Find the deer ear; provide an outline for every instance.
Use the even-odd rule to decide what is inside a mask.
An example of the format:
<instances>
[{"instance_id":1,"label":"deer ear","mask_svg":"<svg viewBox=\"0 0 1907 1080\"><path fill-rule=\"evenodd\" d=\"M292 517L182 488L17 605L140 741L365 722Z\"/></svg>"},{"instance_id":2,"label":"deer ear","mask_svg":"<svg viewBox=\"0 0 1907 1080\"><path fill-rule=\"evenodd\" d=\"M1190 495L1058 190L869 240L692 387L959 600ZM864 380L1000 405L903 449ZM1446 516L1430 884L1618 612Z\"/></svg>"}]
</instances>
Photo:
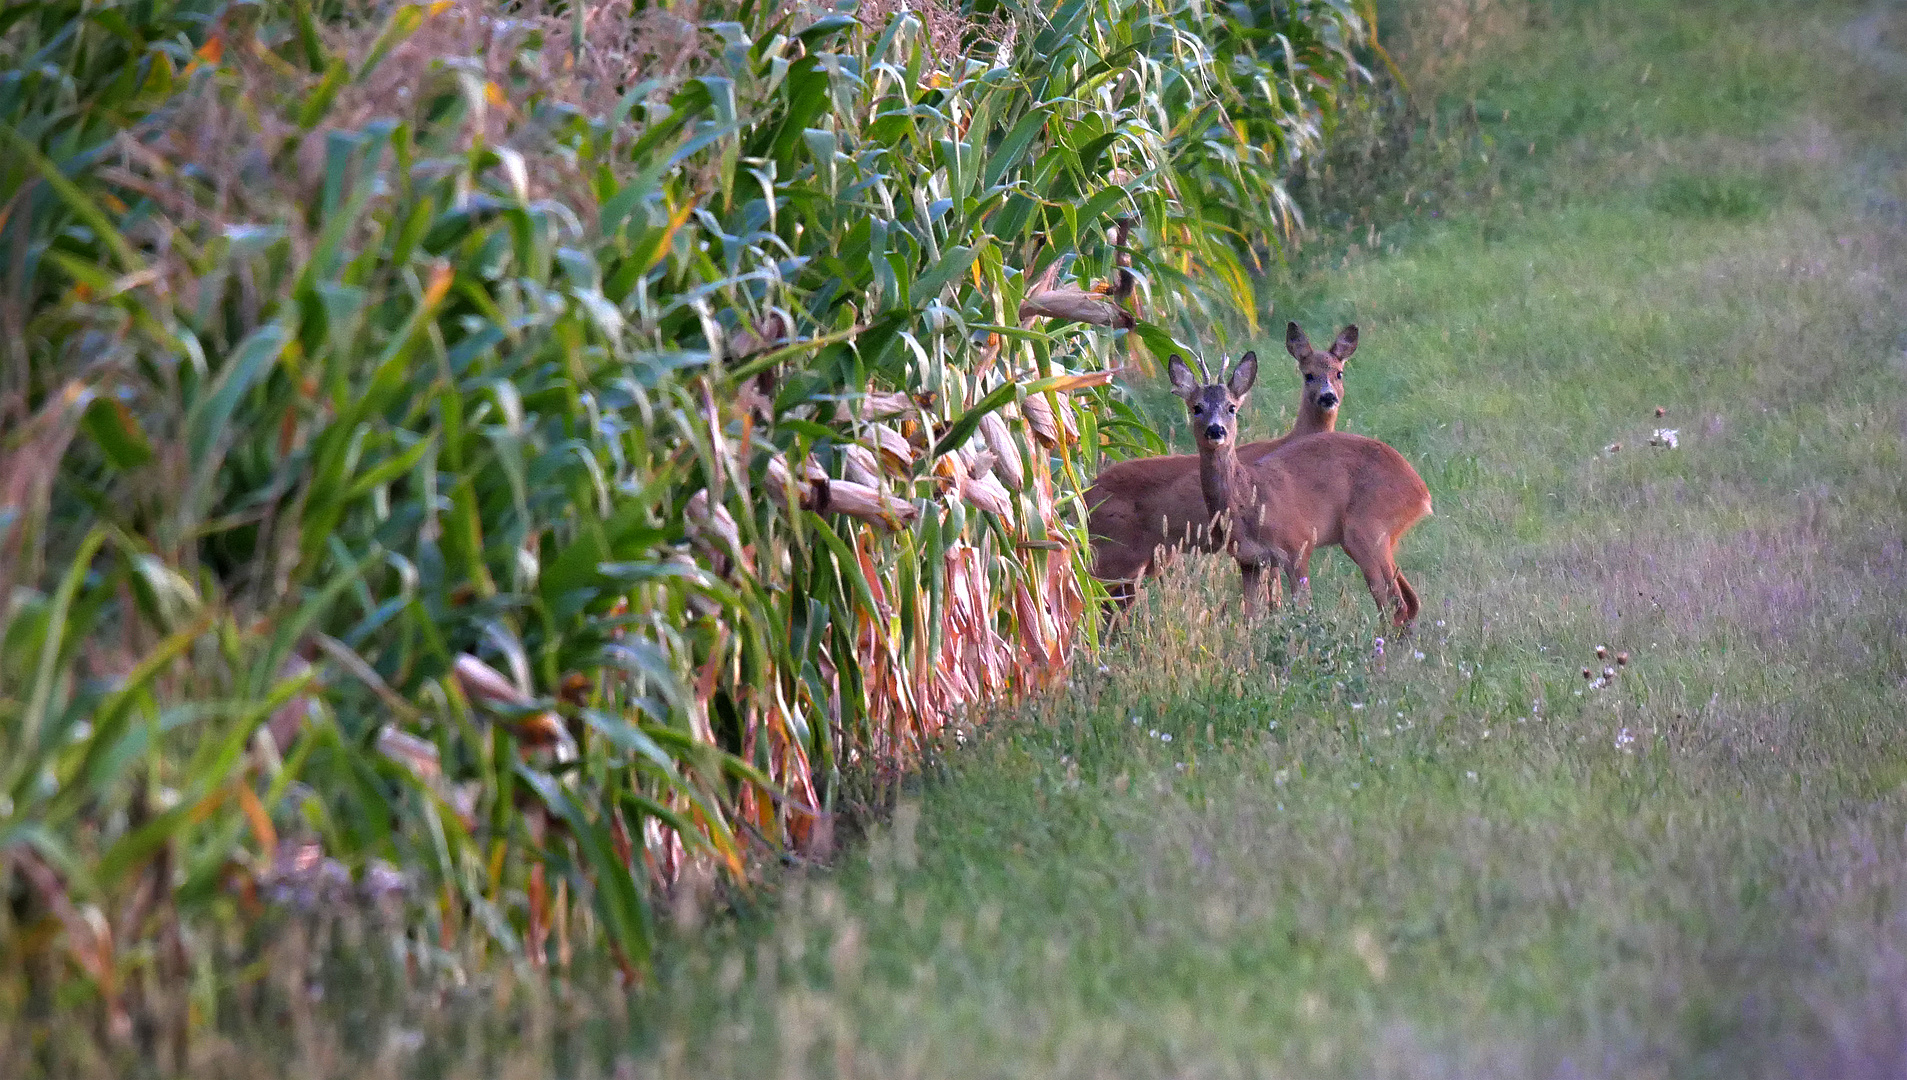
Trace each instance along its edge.
<instances>
[{"instance_id":1,"label":"deer ear","mask_svg":"<svg viewBox=\"0 0 1907 1080\"><path fill-rule=\"evenodd\" d=\"M1256 380L1258 364L1255 351L1250 351L1242 356L1231 372L1227 384L1227 389L1232 398L1241 399L1250 391Z\"/></svg>"},{"instance_id":2,"label":"deer ear","mask_svg":"<svg viewBox=\"0 0 1907 1080\"><path fill-rule=\"evenodd\" d=\"M1341 330L1330 350L1330 354L1341 361L1348 359L1357 348L1359 337L1358 327L1353 323Z\"/></svg>"},{"instance_id":3,"label":"deer ear","mask_svg":"<svg viewBox=\"0 0 1907 1080\"><path fill-rule=\"evenodd\" d=\"M1168 376L1174 393L1189 403L1200 393L1198 381L1182 357L1173 353L1168 360Z\"/></svg>"},{"instance_id":4,"label":"deer ear","mask_svg":"<svg viewBox=\"0 0 1907 1080\"><path fill-rule=\"evenodd\" d=\"M1308 338L1296 321L1288 322L1286 342L1286 348L1294 358L1303 361L1312 350Z\"/></svg>"}]
</instances>

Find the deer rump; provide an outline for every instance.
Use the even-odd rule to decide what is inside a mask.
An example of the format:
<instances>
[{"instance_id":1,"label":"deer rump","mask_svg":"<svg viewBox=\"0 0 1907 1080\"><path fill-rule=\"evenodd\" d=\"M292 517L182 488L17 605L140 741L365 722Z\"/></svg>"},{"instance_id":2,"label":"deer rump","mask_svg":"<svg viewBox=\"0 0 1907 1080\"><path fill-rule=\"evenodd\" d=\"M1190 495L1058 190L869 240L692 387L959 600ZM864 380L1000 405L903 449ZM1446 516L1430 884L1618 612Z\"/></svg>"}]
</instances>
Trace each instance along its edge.
<instances>
[{"instance_id":1,"label":"deer rump","mask_svg":"<svg viewBox=\"0 0 1907 1080\"><path fill-rule=\"evenodd\" d=\"M1353 434L1330 431L1295 440L1239 469L1228 512L1234 520L1224 546L1243 565L1282 568L1295 590L1307 576L1310 554L1320 547L1340 545L1362 571L1381 610L1393 599L1402 607L1396 620L1401 624L1413 621L1421 608L1415 591L1396 566L1394 552L1405 533L1433 509L1428 488L1402 454L1381 441Z\"/></svg>"}]
</instances>

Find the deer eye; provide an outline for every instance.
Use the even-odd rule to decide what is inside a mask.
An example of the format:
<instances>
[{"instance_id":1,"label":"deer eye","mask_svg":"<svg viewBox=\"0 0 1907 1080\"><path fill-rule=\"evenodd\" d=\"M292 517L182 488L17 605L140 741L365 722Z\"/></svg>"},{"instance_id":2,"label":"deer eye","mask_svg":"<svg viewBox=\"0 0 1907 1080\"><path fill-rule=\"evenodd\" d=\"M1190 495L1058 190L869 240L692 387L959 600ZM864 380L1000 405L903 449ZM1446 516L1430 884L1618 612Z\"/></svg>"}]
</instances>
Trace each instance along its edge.
<instances>
[{"instance_id":1,"label":"deer eye","mask_svg":"<svg viewBox=\"0 0 1907 1080\"><path fill-rule=\"evenodd\" d=\"M1315 375L1308 373L1304 375L1305 382L1309 383L1315 381Z\"/></svg>"},{"instance_id":2,"label":"deer eye","mask_svg":"<svg viewBox=\"0 0 1907 1080\"><path fill-rule=\"evenodd\" d=\"M1237 411L1237 406L1233 405L1228 407L1229 414L1235 414Z\"/></svg>"},{"instance_id":3,"label":"deer eye","mask_svg":"<svg viewBox=\"0 0 1907 1080\"><path fill-rule=\"evenodd\" d=\"M1198 415L1202 413L1203 409L1203 405L1193 405L1190 410L1194 415Z\"/></svg>"}]
</instances>

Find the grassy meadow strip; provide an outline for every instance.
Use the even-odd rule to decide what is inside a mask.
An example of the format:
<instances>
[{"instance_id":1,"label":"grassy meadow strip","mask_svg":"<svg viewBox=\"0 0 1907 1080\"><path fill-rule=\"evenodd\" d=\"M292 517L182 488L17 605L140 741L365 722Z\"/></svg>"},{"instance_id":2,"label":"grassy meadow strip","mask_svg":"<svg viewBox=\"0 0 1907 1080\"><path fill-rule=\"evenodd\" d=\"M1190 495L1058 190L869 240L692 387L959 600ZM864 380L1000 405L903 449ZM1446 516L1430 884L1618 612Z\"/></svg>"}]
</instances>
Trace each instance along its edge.
<instances>
[{"instance_id":1,"label":"grassy meadow strip","mask_svg":"<svg viewBox=\"0 0 1907 1080\"><path fill-rule=\"evenodd\" d=\"M1352 3L1209 5L1168 0L954 6L341 4L24 0L0 14L0 324L0 1048L0 1072L112 1069L138 1058L187 1068L195 1036L254 990L287 910L376 909L378 946L427 979L464 980L488 964L567 965L581 953L642 979L655 949L658 911L714 893L747 897L762 868L829 850L832 822L854 809L845 778L903 769L963 711L1051 683L1096 630L1074 495L1101 458L1159 444L1109 381L1152 349L1226 330L1214 311L1255 312L1253 278L1293 219L1282 177L1322 136L1369 27Z\"/></svg>"}]
</instances>

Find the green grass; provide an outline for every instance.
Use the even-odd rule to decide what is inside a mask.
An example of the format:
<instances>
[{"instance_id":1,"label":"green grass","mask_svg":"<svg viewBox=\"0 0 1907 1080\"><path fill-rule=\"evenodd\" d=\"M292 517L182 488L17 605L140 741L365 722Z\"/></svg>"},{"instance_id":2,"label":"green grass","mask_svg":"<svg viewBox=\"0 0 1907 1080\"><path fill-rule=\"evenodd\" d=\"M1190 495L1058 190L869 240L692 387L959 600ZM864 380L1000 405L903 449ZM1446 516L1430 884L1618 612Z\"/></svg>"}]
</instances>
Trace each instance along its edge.
<instances>
[{"instance_id":1,"label":"green grass","mask_svg":"<svg viewBox=\"0 0 1907 1080\"><path fill-rule=\"evenodd\" d=\"M898 811L828 870L792 871L730 919L701 922L685 903L655 986L623 995L586 973L556 985L504 977L364 1023L366 1053L387 1073L535 1075L548 1071L668 1076L1887 1076L1907 1066L1907 765L1900 719L1907 680L1907 384L1907 239L1899 230L1901 136L1875 117L1903 115L1907 86L1866 70L1842 43L1855 6L1657 2L1541 6L1438 79L1442 114L1498 115L1474 161L1426 206L1374 224L1384 236L1319 242L1275 284L1278 323L1361 323L1343 426L1390 441L1420 467L1438 508L1399 553L1426 604L1418 632L1375 653L1371 602L1340 554L1317 560L1314 606L1240 626L1230 567L1198 560L1151 590L1109 652L1050 695L969 726L921 778L891 792ZM1290 387L1268 366L1252 421L1271 431ZM1603 643L1633 660L1600 689L1578 675ZM346 1061L333 1036L294 1029L307 1060ZM1679 429L1679 449L1650 447L1656 427Z\"/></svg>"}]
</instances>

